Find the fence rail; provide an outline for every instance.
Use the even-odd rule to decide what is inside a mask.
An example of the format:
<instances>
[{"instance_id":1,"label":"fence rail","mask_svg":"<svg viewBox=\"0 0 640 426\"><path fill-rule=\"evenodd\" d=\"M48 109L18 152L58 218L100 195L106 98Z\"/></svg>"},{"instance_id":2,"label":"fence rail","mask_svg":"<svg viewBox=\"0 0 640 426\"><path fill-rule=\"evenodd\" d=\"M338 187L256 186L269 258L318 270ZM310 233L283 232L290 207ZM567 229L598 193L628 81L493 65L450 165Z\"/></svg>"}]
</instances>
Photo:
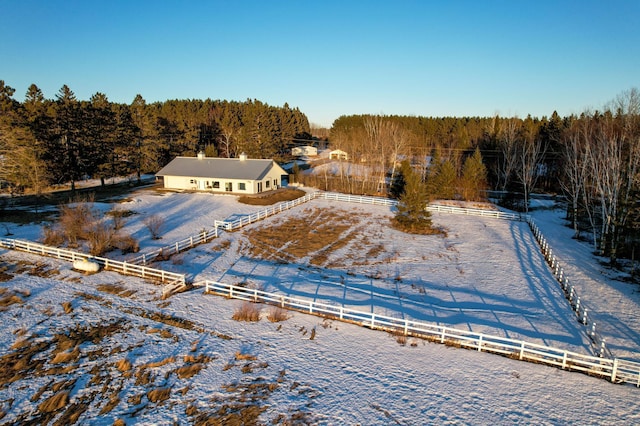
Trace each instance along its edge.
<instances>
[{"instance_id":1,"label":"fence rail","mask_svg":"<svg viewBox=\"0 0 640 426\"><path fill-rule=\"evenodd\" d=\"M214 229L208 231L204 231L198 234L179 241L162 247L158 249L141 254L136 257L129 260L128 263L147 265L147 263L157 259L162 259L192 248L197 245L205 243L213 239L218 237L218 228L214 226Z\"/></svg>"},{"instance_id":2,"label":"fence rail","mask_svg":"<svg viewBox=\"0 0 640 426\"><path fill-rule=\"evenodd\" d=\"M61 248L52 247L32 242L13 239L0 239L0 247L46 256L73 262L79 260L93 261L105 269L110 270L126 275L140 277L144 279L154 280L166 284L180 284L184 286L186 284L185 275L147 267L126 262L122 262Z\"/></svg>"},{"instance_id":3,"label":"fence rail","mask_svg":"<svg viewBox=\"0 0 640 426\"><path fill-rule=\"evenodd\" d=\"M315 193L311 193L294 200L280 203L268 208L240 218L234 221L229 222L225 221L215 221L214 225L216 228L220 227L228 231L230 231L241 228L248 225L297 206L312 200L316 197Z\"/></svg>"},{"instance_id":4,"label":"fence rail","mask_svg":"<svg viewBox=\"0 0 640 426\"><path fill-rule=\"evenodd\" d=\"M245 226L312 200L317 199L355 203L388 206L393 206L397 205L397 200L382 197L362 196L329 192L317 191L292 201L280 203L274 206L246 216L233 221L215 221L215 228L219 227L229 231L241 228ZM437 205L431 205L426 207L428 211L474 216L487 217L510 220L522 220L521 215L493 210L472 209L466 208Z\"/></svg>"},{"instance_id":5,"label":"fence rail","mask_svg":"<svg viewBox=\"0 0 640 426\"><path fill-rule=\"evenodd\" d=\"M521 215L516 213L502 212L503 211L463 208L450 206L436 205L429 205L427 208L428 211L464 215L486 217L509 220L518 221L523 220Z\"/></svg>"},{"instance_id":6,"label":"fence rail","mask_svg":"<svg viewBox=\"0 0 640 426\"><path fill-rule=\"evenodd\" d=\"M619 359L591 356L560 349L502 337L494 336L426 323L390 317L312 301L262 291L213 281L204 281L205 293L258 303L263 303L347 322L351 322L372 329L379 329L404 335L423 338L436 342L506 356L514 359L557 367L565 370L580 372L617 383L630 383L640 388L640 363Z\"/></svg>"},{"instance_id":7,"label":"fence rail","mask_svg":"<svg viewBox=\"0 0 640 426\"><path fill-rule=\"evenodd\" d=\"M560 264L559 260L553 252L546 239L532 218L527 215L526 220L554 276L561 287L570 306L576 315L579 322L586 326L587 334L594 344L597 353L601 356L612 358L612 354L606 345L606 339L600 334L596 323L592 318L591 311L585 303L579 296L577 291L566 275L563 268Z\"/></svg>"}]
</instances>

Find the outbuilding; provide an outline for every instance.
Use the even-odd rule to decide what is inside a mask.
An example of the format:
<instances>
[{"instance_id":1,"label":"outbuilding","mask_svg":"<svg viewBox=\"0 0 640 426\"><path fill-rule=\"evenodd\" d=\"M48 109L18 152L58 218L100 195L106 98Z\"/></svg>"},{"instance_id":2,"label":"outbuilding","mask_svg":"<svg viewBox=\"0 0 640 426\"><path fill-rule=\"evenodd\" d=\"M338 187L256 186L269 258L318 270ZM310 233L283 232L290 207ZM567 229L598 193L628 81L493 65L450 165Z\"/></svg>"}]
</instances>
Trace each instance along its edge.
<instances>
[{"instance_id":1,"label":"outbuilding","mask_svg":"<svg viewBox=\"0 0 640 426\"><path fill-rule=\"evenodd\" d=\"M334 160L334 159L341 160L348 160L348 156L347 152L344 151L339 149L336 149L329 152L329 159Z\"/></svg>"},{"instance_id":2,"label":"outbuilding","mask_svg":"<svg viewBox=\"0 0 640 426\"><path fill-rule=\"evenodd\" d=\"M272 159L250 159L243 153L237 158L218 158L206 157L203 153L199 153L197 157L176 157L155 175L162 178L165 189L191 190L241 194L256 194L278 189L283 185L283 177L287 177L287 172Z\"/></svg>"},{"instance_id":3,"label":"outbuilding","mask_svg":"<svg viewBox=\"0 0 640 426\"><path fill-rule=\"evenodd\" d=\"M292 155L295 156L316 156L318 155L318 151L316 147L310 146L298 146L292 148Z\"/></svg>"}]
</instances>

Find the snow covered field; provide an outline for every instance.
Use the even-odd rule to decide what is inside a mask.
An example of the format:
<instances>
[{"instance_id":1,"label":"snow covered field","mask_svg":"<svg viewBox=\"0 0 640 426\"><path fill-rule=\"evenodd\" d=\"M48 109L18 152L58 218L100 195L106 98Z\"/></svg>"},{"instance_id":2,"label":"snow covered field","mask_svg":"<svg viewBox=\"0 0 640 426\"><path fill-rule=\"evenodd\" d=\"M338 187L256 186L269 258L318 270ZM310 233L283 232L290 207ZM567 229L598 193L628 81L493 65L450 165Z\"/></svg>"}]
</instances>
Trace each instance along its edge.
<instances>
[{"instance_id":1,"label":"snow covered field","mask_svg":"<svg viewBox=\"0 0 640 426\"><path fill-rule=\"evenodd\" d=\"M70 265L28 255L3 251L1 259L8 275L1 288L23 301L1 308L0 317L6 326L0 332L3 369L21 346L16 341L28 342L24 347L41 346L30 373L0 386L0 413L2 422L71 415L69 407L47 412L47 401L64 390L81 423L110 424L114 422L167 424L196 422L209 417L231 421L230 414L253 416L263 423L378 424L524 424L628 424L640 421L636 406L638 389L556 369L410 339L403 344L390 334L293 312L285 322L269 323L265 306L260 323L246 323L230 319L242 302L202 294L201 288L160 301L158 286L105 271L88 277L71 270ZM390 208L316 200L190 250L156 266L188 275L194 282L213 279L388 315L419 320L591 353L589 342L538 250L526 224L493 219L434 214L434 223L446 229L447 236L407 236L387 227ZM602 268L592 269L594 262L581 242L564 240L559 211L535 212L538 224L565 263L575 264L569 275L581 279L580 295L608 324L605 334L615 356L638 358L637 285L615 281ZM235 197L155 192L142 189L118 206L138 213L128 218L125 230L139 240L143 252L212 228L214 220L229 219L262 209L237 203ZM329 209L359 218L351 226L358 234L317 262L309 255L290 263L274 256L253 257L249 241L261 232L295 218L310 221ZM162 240L152 240L142 222L151 213L165 216L167 226ZM15 238L38 239L39 225L10 226ZM62 345L61 336L80 336L72 344ZM53 363L61 352L69 356L69 361ZM96 330L107 324L108 333L91 334Z\"/></svg>"}]
</instances>

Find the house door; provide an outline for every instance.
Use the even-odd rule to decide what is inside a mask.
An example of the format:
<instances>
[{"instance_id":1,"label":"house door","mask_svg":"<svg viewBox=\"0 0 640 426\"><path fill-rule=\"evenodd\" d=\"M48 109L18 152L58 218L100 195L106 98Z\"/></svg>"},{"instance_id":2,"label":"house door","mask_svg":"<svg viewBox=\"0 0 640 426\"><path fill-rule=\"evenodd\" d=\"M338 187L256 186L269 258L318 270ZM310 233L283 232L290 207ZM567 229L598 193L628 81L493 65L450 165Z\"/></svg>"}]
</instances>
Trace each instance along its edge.
<instances>
[{"instance_id":1,"label":"house door","mask_svg":"<svg viewBox=\"0 0 640 426\"><path fill-rule=\"evenodd\" d=\"M257 187L257 191L258 193L262 192L262 182L258 182Z\"/></svg>"},{"instance_id":2,"label":"house door","mask_svg":"<svg viewBox=\"0 0 640 426\"><path fill-rule=\"evenodd\" d=\"M205 185L205 181L203 180L199 180L197 181L198 183L198 189L200 190L204 190L206 189Z\"/></svg>"}]
</instances>

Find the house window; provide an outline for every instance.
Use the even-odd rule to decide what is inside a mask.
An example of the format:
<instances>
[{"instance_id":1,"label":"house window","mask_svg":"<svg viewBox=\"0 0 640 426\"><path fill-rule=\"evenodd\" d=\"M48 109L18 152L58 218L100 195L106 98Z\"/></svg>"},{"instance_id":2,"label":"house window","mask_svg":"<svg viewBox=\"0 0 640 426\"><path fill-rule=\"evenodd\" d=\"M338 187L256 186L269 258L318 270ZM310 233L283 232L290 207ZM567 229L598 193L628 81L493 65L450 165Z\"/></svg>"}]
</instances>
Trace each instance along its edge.
<instances>
[{"instance_id":1,"label":"house window","mask_svg":"<svg viewBox=\"0 0 640 426\"><path fill-rule=\"evenodd\" d=\"M275 179L274 178L273 184L274 188L277 188L278 184L278 181Z\"/></svg>"},{"instance_id":2,"label":"house window","mask_svg":"<svg viewBox=\"0 0 640 426\"><path fill-rule=\"evenodd\" d=\"M265 183L265 187L268 188L270 188L270 182L268 179Z\"/></svg>"},{"instance_id":3,"label":"house window","mask_svg":"<svg viewBox=\"0 0 640 426\"><path fill-rule=\"evenodd\" d=\"M232 186L232 182L226 182L225 185L225 191L231 192L233 191Z\"/></svg>"},{"instance_id":4,"label":"house window","mask_svg":"<svg viewBox=\"0 0 640 426\"><path fill-rule=\"evenodd\" d=\"M246 187L245 183L239 183L238 186L238 190L243 191L247 190L246 189Z\"/></svg>"},{"instance_id":5,"label":"house window","mask_svg":"<svg viewBox=\"0 0 640 426\"><path fill-rule=\"evenodd\" d=\"M196 184L196 180L192 179L190 179L190 184Z\"/></svg>"},{"instance_id":6,"label":"house window","mask_svg":"<svg viewBox=\"0 0 640 426\"><path fill-rule=\"evenodd\" d=\"M219 189L220 187L220 182L218 181L214 181L213 184L213 188L215 189Z\"/></svg>"}]
</instances>

